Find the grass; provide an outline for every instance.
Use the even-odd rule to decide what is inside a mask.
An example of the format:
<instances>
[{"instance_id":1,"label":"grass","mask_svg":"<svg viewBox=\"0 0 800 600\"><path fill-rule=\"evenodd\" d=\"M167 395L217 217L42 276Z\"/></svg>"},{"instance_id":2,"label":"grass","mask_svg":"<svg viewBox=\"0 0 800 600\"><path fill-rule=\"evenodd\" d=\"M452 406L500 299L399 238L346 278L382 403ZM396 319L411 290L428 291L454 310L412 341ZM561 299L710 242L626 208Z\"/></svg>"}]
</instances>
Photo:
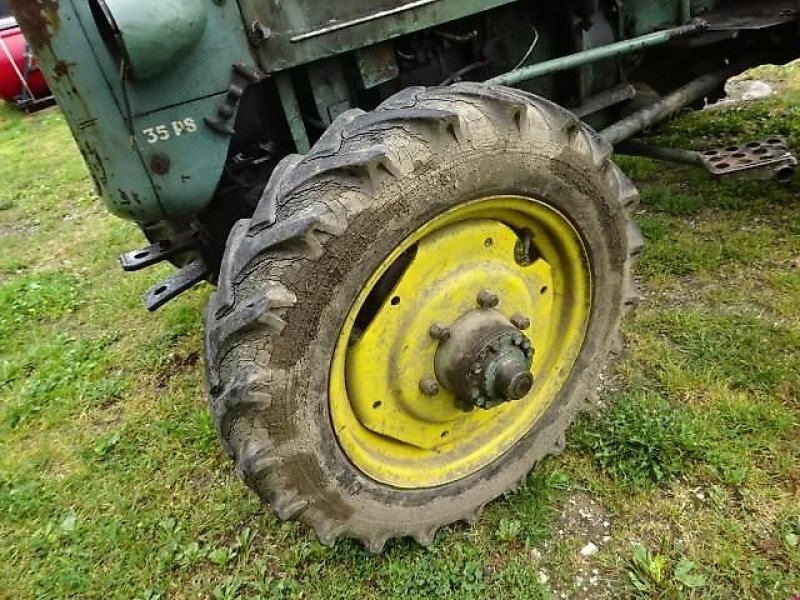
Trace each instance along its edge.
<instances>
[{"instance_id":1,"label":"grass","mask_svg":"<svg viewBox=\"0 0 800 600\"><path fill-rule=\"evenodd\" d=\"M167 271L122 275L114 256L141 243L135 228L108 215L95 194L62 117L55 110L25 117L3 108L0 116L0 420L0 598L488 598L789 598L800 593L800 210L797 185L709 181L700 171L629 158L619 160L641 187L644 201L636 217L649 241L638 272L646 296L625 326L629 351L603 397L607 410L581 419L570 434L567 452L537 468L521 490L490 505L478 524L446 528L427 551L408 541L393 541L384 555L373 558L352 541L326 549L298 525L277 522L239 483L218 446L206 409L201 363L201 311L209 290L201 287L153 316L140 309L139 293ZM722 112L689 114L653 134L658 142L697 149L781 133L800 149L800 112L796 89L784 98ZM594 555L579 552L590 540L599 547Z\"/></svg>"}]
</instances>

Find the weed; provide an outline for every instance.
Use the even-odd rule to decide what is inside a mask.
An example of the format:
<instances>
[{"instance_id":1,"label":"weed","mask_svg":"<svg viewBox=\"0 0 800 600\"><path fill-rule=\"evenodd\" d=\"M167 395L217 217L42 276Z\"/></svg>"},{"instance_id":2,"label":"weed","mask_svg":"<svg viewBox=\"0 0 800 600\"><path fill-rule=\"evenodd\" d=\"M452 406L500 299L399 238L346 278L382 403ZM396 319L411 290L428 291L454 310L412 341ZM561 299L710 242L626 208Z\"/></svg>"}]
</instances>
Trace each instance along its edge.
<instances>
[{"instance_id":1,"label":"weed","mask_svg":"<svg viewBox=\"0 0 800 600\"><path fill-rule=\"evenodd\" d=\"M636 591L649 597L653 597L659 592L665 589L667 582L667 560L665 556L658 554L652 554L649 549L638 543L634 548L627 572L630 582Z\"/></svg>"},{"instance_id":2,"label":"weed","mask_svg":"<svg viewBox=\"0 0 800 600\"><path fill-rule=\"evenodd\" d=\"M625 485L637 487L645 487L671 480L691 469L694 462L702 456L691 414L652 394L634 393L619 397L606 414L598 420L585 421L573 430L571 443L577 448L590 454L601 470Z\"/></svg>"},{"instance_id":3,"label":"weed","mask_svg":"<svg viewBox=\"0 0 800 600\"><path fill-rule=\"evenodd\" d=\"M650 599L665 596L676 596L685 597L686 593L695 590L699 590L707 586L708 581L694 562L684 557L677 560L671 560L668 556L658 553L653 553L647 548L641 544L637 544L634 548L630 559L627 564L628 581L637 596Z\"/></svg>"},{"instance_id":4,"label":"weed","mask_svg":"<svg viewBox=\"0 0 800 600\"><path fill-rule=\"evenodd\" d=\"M488 589L492 597L507 598L517 600L552 600L553 597L545 585L540 582L540 576L538 570L523 558L514 557L496 577Z\"/></svg>"}]
</instances>

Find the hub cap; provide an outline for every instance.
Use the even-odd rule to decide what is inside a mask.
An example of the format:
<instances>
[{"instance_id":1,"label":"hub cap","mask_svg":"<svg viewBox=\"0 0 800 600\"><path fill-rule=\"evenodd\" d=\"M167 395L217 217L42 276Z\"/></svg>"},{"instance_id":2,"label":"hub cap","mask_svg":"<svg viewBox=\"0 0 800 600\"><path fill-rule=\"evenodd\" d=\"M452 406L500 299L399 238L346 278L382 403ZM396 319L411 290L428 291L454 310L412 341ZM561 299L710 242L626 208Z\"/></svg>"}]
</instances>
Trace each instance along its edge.
<instances>
[{"instance_id":1,"label":"hub cap","mask_svg":"<svg viewBox=\"0 0 800 600\"><path fill-rule=\"evenodd\" d=\"M532 358L534 353L531 341L516 328L511 323L501 312L485 306L478 309L470 311L458 319L448 331L447 339L439 344L434 361L437 380L454 394L460 406L466 410L476 407L487 409L496 407L507 401L523 399L533 387Z\"/></svg>"},{"instance_id":2,"label":"hub cap","mask_svg":"<svg viewBox=\"0 0 800 600\"><path fill-rule=\"evenodd\" d=\"M335 351L330 374L330 414L338 440L351 461L368 476L380 482L405 489L432 487L455 481L479 470L506 452L527 433L556 398L568 378L583 343L589 315L591 285L585 250L574 228L559 212L537 200L519 197L491 197L462 205L429 222L398 246L371 277L350 310Z\"/></svg>"}]
</instances>

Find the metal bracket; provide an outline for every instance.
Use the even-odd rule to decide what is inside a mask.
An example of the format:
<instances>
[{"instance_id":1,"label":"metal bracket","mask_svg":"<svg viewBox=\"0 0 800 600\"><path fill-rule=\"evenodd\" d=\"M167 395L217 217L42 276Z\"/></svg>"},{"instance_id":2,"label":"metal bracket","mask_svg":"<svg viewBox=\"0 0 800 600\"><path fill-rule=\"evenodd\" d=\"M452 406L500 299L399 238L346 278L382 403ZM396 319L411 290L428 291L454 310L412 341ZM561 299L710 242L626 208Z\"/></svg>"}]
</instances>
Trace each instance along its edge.
<instances>
[{"instance_id":1,"label":"metal bracket","mask_svg":"<svg viewBox=\"0 0 800 600\"><path fill-rule=\"evenodd\" d=\"M777 179L782 182L788 182L793 178L799 161L790 151L784 137L776 136L762 141L755 141L739 146L730 146L719 149L709 150L700 154L703 165L713 177L761 180Z\"/></svg>"},{"instance_id":2,"label":"metal bracket","mask_svg":"<svg viewBox=\"0 0 800 600\"><path fill-rule=\"evenodd\" d=\"M202 258L198 258L182 268L167 279L150 289L144 296L144 302L147 309L152 312L158 309L184 292L206 279L210 275L210 270Z\"/></svg>"},{"instance_id":3,"label":"metal bracket","mask_svg":"<svg viewBox=\"0 0 800 600\"><path fill-rule=\"evenodd\" d=\"M194 232L188 232L170 239L166 239L138 250L125 253L120 256L121 265L126 272L133 272L141 270L167 260L185 252L199 248L200 240Z\"/></svg>"},{"instance_id":4,"label":"metal bracket","mask_svg":"<svg viewBox=\"0 0 800 600\"><path fill-rule=\"evenodd\" d=\"M233 67L234 75L229 87L228 92L222 103L218 108L215 116L205 118L206 124L215 131L224 135L233 136L236 130L228 123L234 116L241 98L249 85L261 81L267 76L259 70L237 62Z\"/></svg>"}]
</instances>

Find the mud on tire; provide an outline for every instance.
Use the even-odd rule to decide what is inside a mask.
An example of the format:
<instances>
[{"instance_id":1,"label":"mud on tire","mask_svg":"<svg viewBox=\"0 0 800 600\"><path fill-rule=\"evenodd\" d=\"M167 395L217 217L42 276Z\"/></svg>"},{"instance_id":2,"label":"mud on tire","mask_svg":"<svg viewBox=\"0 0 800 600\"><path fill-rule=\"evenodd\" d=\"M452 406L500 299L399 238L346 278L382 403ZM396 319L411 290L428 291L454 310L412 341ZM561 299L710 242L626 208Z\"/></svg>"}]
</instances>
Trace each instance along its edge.
<instances>
[{"instance_id":1,"label":"mud on tire","mask_svg":"<svg viewBox=\"0 0 800 600\"><path fill-rule=\"evenodd\" d=\"M426 546L440 526L459 520L473 520L485 504L519 484L538 461L563 449L565 431L592 394L610 354L619 348L619 322L636 298L630 270L643 241L628 215L638 200L636 189L611 161L612 148L569 112L541 98L516 90L479 84L460 84L445 88L410 88L389 99L370 114L356 109L341 115L306 157L288 156L275 171L263 200L251 219L238 222L230 236L216 291L206 311L206 360L211 412L222 443L235 462L237 473L283 519L298 519L314 528L321 542L330 544L341 536L359 538L375 553L391 538L410 535ZM540 198L568 216L585 243L594 290L586 340L570 377L552 406L513 448L481 470L455 482L434 488L402 490L378 483L357 470L339 446L329 415L328 382L331 356L345 315L371 273L409 233L448 209L477 197L514 194Z\"/></svg>"}]
</instances>

